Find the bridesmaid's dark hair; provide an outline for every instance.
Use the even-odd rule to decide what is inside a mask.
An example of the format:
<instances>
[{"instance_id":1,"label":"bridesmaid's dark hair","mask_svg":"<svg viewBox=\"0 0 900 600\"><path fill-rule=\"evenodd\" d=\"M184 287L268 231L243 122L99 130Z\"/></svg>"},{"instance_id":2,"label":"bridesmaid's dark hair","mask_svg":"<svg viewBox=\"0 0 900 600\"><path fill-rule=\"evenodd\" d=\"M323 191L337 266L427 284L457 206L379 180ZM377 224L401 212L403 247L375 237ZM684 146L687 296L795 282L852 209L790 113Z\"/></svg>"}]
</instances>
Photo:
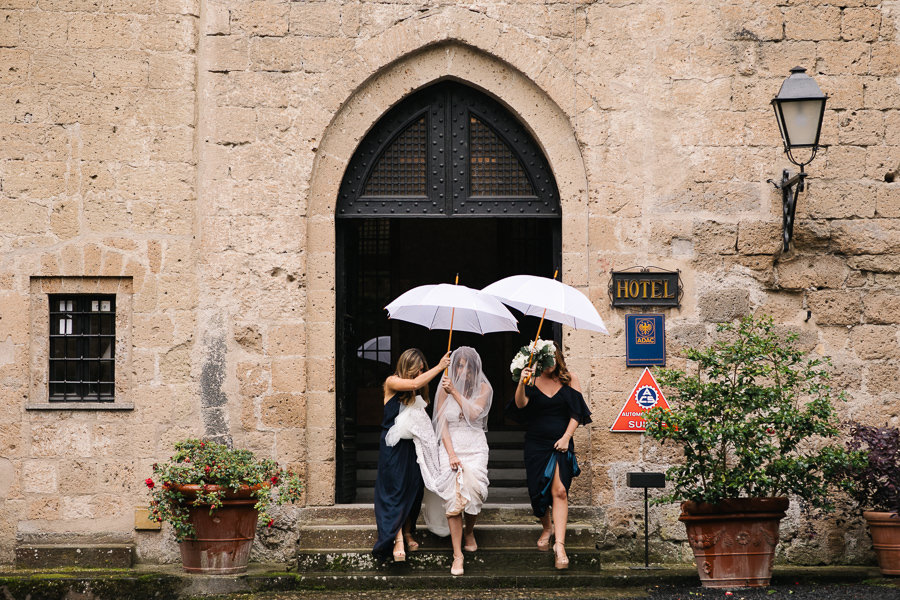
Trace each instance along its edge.
<instances>
[{"instance_id":1,"label":"bridesmaid's dark hair","mask_svg":"<svg viewBox=\"0 0 900 600\"><path fill-rule=\"evenodd\" d=\"M419 374L420 368L422 372L429 370L428 363L422 351L416 348L410 348L403 352L398 359L394 375L404 379L413 379ZM410 405L414 403L416 395L421 395L428 405L430 402L429 386L427 384L418 390L403 392L399 392L399 401L405 405Z\"/></svg>"},{"instance_id":2,"label":"bridesmaid's dark hair","mask_svg":"<svg viewBox=\"0 0 900 600\"><path fill-rule=\"evenodd\" d=\"M572 377L566 365L564 357L560 348L557 345L555 352L555 364L553 370L549 372L549 376L560 381L564 385L568 385L571 383Z\"/></svg>"}]
</instances>

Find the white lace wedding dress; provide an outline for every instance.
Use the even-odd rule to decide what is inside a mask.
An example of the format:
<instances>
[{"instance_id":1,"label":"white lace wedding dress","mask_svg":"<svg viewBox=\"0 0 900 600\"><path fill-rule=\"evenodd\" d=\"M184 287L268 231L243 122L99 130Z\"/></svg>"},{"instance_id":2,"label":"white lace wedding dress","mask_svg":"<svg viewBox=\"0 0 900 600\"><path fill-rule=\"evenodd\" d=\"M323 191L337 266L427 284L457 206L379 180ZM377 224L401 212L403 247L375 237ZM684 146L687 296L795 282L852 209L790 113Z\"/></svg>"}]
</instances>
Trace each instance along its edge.
<instances>
[{"instance_id":1,"label":"white lace wedding dress","mask_svg":"<svg viewBox=\"0 0 900 600\"><path fill-rule=\"evenodd\" d=\"M465 500L464 512L474 515L479 514L488 495L488 466L489 449L483 427L470 425L462 416L458 405L450 398L451 404L446 408L447 426L454 450L461 463L462 480L459 493ZM426 490L422 506L422 510L427 528L437 535L444 536L449 535L449 528L446 517L451 506ZM449 468L449 456L442 442L439 446L440 464Z\"/></svg>"},{"instance_id":2,"label":"white lace wedding dress","mask_svg":"<svg viewBox=\"0 0 900 600\"><path fill-rule=\"evenodd\" d=\"M441 457L431 420L425 411L426 404L422 396L417 396L414 404L401 406L400 412L386 435L385 442L388 446L394 446L401 439L412 439L415 445L418 462L427 494L439 499L442 505L446 505L449 514L459 514L467 501L461 492L463 485L464 475L462 470L455 472L451 470L445 451ZM446 517L442 513L441 518L446 528Z\"/></svg>"}]
</instances>

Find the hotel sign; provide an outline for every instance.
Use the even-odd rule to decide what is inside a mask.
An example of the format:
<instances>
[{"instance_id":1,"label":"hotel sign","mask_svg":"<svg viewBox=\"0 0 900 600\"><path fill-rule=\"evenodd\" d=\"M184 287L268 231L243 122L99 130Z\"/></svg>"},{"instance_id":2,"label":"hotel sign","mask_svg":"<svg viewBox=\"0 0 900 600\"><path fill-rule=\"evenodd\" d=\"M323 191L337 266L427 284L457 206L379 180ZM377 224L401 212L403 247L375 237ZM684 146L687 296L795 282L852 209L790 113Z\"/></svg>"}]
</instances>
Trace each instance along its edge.
<instances>
[{"instance_id":1,"label":"hotel sign","mask_svg":"<svg viewBox=\"0 0 900 600\"><path fill-rule=\"evenodd\" d=\"M643 268L641 271L627 271L613 272L608 289L613 307L643 307L647 306L664 307L679 307L682 293L680 282L679 271L660 271L652 272Z\"/></svg>"}]
</instances>

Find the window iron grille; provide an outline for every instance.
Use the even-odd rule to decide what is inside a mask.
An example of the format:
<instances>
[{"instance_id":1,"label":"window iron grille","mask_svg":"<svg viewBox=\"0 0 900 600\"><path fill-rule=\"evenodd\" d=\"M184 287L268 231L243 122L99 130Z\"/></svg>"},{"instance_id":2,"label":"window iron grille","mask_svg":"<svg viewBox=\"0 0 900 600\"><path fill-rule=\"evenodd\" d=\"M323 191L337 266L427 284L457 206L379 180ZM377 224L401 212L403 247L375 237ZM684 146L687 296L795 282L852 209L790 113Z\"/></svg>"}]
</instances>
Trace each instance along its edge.
<instances>
[{"instance_id":1,"label":"window iron grille","mask_svg":"<svg viewBox=\"0 0 900 600\"><path fill-rule=\"evenodd\" d=\"M363 140L348 165L341 184L336 210L337 218L400 217L482 217L501 216L558 218L561 212L559 194L551 169L539 146L520 122L495 100L478 91L456 82L445 81L428 87L409 96L383 116Z\"/></svg>"},{"instance_id":2,"label":"window iron grille","mask_svg":"<svg viewBox=\"0 0 900 600\"><path fill-rule=\"evenodd\" d=\"M426 118L423 116L412 124L398 136L384 152L370 174L363 191L363 196L426 196Z\"/></svg>"},{"instance_id":3,"label":"window iron grille","mask_svg":"<svg viewBox=\"0 0 900 600\"><path fill-rule=\"evenodd\" d=\"M507 144L503 142L489 126L474 116L470 116L470 158L470 196L475 197L483 197L498 196L502 197L519 196L536 196L534 189L520 161L513 153Z\"/></svg>"},{"instance_id":4,"label":"window iron grille","mask_svg":"<svg viewBox=\"0 0 900 600\"><path fill-rule=\"evenodd\" d=\"M49 400L53 402L112 402L114 398L115 352L115 295L82 295L72 296L50 295L50 311Z\"/></svg>"}]
</instances>

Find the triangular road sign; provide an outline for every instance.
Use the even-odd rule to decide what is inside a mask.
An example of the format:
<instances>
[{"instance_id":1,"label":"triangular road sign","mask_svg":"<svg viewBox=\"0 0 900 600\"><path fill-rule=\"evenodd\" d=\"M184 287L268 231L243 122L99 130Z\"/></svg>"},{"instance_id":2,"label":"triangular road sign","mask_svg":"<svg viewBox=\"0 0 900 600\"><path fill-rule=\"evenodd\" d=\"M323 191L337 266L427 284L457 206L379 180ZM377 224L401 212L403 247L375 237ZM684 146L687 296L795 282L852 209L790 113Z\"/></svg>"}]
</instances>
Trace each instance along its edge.
<instances>
[{"instance_id":1,"label":"triangular road sign","mask_svg":"<svg viewBox=\"0 0 900 600\"><path fill-rule=\"evenodd\" d=\"M610 429L611 432L645 432L646 422L643 417L644 412L654 407L669 408L668 404L657 383L649 369L645 368L634 389Z\"/></svg>"}]
</instances>

